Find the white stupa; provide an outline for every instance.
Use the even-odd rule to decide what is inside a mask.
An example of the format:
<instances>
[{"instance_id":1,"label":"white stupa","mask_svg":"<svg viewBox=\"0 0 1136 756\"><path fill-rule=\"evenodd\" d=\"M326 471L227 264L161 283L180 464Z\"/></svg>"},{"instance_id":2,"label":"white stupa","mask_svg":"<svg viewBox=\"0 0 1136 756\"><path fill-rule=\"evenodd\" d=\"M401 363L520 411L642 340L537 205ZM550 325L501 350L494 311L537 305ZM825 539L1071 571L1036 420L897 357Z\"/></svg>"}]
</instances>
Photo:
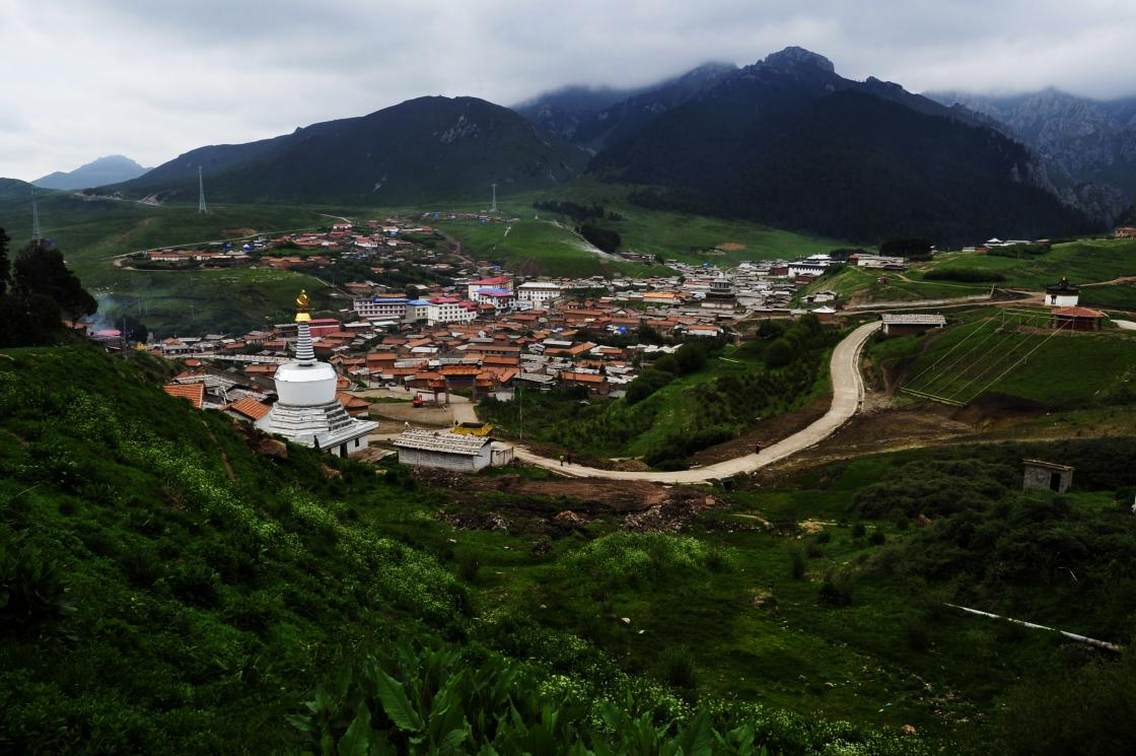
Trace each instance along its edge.
<instances>
[{"instance_id":1,"label":"white stupa","mask_svg":"<svg viewBox=\"0 0 1136 756\"><path fill-rule=\"evenodd\" d=\"M256 423L256 427L267 432L283 436L297 443L323 450L342 457L367 449L367 436L378 424L372 421L360 420L350 416L336 397L337 375L332 365L316 360L309 327L309 297L303 290L296 301L298 310L295 318L297 325L296 360L280 365L274 377L278 399L269 413Z\"/></svg>"}]
</instances>

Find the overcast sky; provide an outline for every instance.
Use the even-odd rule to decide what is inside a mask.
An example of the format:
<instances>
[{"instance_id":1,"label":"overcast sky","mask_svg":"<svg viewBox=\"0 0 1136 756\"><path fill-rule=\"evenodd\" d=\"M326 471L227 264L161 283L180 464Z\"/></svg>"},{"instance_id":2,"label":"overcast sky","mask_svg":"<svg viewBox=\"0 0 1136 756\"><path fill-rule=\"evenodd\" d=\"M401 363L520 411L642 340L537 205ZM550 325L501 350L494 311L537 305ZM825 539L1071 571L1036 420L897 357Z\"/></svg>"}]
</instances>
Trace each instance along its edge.
<instances>
[{"instance_id":1,"label":"overcast sky","mask_svg":"<svg viewBox=\"0 0 1136 756\"><path fill-rule=\"evenodd\" d=\"M1050 85L1096 98L1136 94L1136 3L1132 0L807 0L256 0L0 0L0 175L30 180L56 169L69 170L102 154L121 153L153 166L197 146L264 138L318 121L364 114L418 95L472 95L509 105L544 90L571 83L640 85L710 60L747 64L788 45L800 45L831 58L840 74L860 80L872 74L917 91L948 88L982 91L1024 91Z\"/></svg>"}]
</instances>

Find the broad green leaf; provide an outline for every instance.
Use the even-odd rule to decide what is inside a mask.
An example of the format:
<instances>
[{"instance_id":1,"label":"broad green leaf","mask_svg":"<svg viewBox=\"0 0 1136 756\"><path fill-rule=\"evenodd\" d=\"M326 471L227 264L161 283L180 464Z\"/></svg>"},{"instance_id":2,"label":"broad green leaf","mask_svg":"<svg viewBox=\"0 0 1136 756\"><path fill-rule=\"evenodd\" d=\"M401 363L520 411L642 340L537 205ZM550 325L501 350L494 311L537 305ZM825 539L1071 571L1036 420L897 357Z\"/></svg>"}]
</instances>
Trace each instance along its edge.
<instances>
[{"instance_id":1,"label":"broad green leaf","mask_svg":"<svg viewBox=\"0 0 1136 756\"><path fill-rule=\"evenodd\" d=\"M409 700L401 683L396 680L381 670L376 670L375 680L378 696L383 706L384 711L391 720L399 729L409 732L419 732L423 726L421 717Z\"/></svg>"},{"instance_id":2,"label":"broad green leaf","mask_svg":"<svg viewBox=\"0 0 1136 756\"><path fill-rule=\"evenodd\" d=\"M361 702L355 717L339 742L336 751L338 756L369 756L371 749L372 733L370 712L367 706Z\"/></svg>"}]
</instances>

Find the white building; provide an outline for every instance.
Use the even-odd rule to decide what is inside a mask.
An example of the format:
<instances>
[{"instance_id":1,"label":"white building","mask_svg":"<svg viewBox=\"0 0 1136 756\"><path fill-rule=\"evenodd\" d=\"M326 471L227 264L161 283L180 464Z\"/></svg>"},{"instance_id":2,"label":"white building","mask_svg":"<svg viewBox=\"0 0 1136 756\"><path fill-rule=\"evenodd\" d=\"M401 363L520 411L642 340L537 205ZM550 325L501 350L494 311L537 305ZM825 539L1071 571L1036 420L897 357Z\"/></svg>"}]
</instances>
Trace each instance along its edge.
<instances>
[{"instance_id":1,"label":"white building","mask_svg":"<svg viewBox=\"0 0 1136 756\"><path fill-rule=\"evenodd\" d=\"M476 472L486 467L508 464L513 458L513 447L493 441L487 437L458 434L443 430L412 429L404 432L394 441L400 463L415 466L434 467L463 472Z\"/></svg>"},{"instance_id":2,"label":"white building","mask_svg":"<svg viewBox=\"0 0 1136 756\"><path fill-rule=\"evenodd\" d=\"M790 263L788 267L788 274L789 278L795 278L802 275L815 276L819 277L827 271L826 265L805 262L803 263Z\"/></svg>"},{"instance_id":3,"label":"white building","mask_svg":"<svg viewBox=\"0 0 1136 756\"><path fill-rule=\"evenodd\" d=\"M406 315L408 300L404 297L367 297L353 299L353 309L359 316L369 319L396 319L400 320Z\"/></svg>"},{"instance_id":4,"label":"white building","mask_svg":"<svg viewBox=\"0 0 1136 756\"><path fill-rule=\"evenodd\" d=\"M375 422L351 417L336 397L337 375L331 365L316 360L310 332L307 295L303 291L298 299L296 360L280 365L275 374L275 382L278 399L268 414L256 422L256 427L267 432L283 436L297 443L344 457L367 449L367 435L379 425Z\"/></svg>"},{"instance_id":5,"label":"white building","mask_svg":"<svg viewBox=\"0 0 1136 756\"><path fill-rule=\"evenodd\" d=\"M467 297L473 301L477 301L477 292L482 289L493 289L491 288L512 290L512 280L506 276L489 277L472 281L467 284Z\"/></svg>"},{"instance_id":6,"label":"white building","mask_svg":"<svg viewBox=\"0 0 1136 756\"><path fill-rule=\"evenodd\" d=\"M1063 277L1058 284L1046 286L1045 304L1054 307L1074 307L1078 305L1079 301L1079 289Z\"/></svg>"},{"instance_id":7,"label":"white building","mask_svg":"<svg viewBox=\"0 0 1136 756\"><path fill-rule=\"evenodd\" d=\"M511 289L501 288L483 288L477 290L472 300L480 304L489 304L498 310L503 310L510 309L516 300L516 295Z\"/></svg>"},{"instance_id":8,"label":"white building","mask_svg":"<svg viewBox=\"0 0 1136 756\"><path fill-rule=\"evenodd\" d=\"M429 325L440 323L461 323L473 321L477 316L476 306L471 302L454 298L444 297L427 301L426 320Z\"/></svg>"},{"instance_id":9,"label":"white building","mask_svg":"<svg viewBox=\"0 0 1136 756\"><path fill-rule=\"evenodd\" d=\"M562 294L562 287L558 284L552 282L534 281L529 281L517 287L517 297L520 302L528 302L536 306L540 306L560 298Z\"/></svg>"}]
</instances>

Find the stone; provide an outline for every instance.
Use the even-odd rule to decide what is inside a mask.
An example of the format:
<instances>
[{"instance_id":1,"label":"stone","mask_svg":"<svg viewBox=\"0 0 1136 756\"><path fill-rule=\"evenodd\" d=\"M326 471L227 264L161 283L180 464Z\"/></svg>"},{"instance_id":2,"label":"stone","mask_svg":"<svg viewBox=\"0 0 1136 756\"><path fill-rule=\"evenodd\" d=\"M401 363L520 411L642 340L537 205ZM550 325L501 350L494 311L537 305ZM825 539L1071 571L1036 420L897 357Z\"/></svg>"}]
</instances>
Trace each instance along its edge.
<instances>
[{"instance_id":1,"label":"stone","mask_svg":"<svg viewBox=\"0 0 1136 756\"><path fill-rule=\"evenodd\" d=\"M256 442L254 449L255 452L260 455L278 459L288 459L288 453L287 445L281 440L270 438L263 438Z\"/></svg>"}]
</instances>

